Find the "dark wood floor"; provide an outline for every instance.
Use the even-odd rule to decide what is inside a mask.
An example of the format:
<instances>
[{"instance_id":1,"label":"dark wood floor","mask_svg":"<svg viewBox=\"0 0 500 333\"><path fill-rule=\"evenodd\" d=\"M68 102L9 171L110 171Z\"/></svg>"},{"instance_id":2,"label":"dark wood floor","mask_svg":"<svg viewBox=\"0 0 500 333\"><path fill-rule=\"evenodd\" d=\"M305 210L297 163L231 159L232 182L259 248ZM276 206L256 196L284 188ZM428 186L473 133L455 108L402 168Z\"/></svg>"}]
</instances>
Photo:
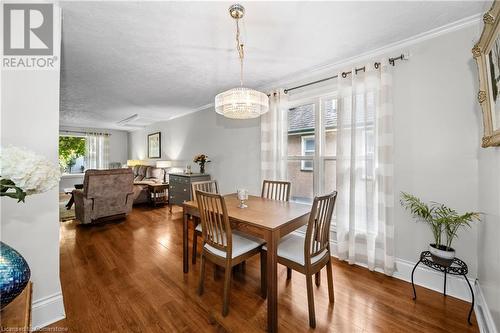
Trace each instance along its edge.
<instances>
[{"instance_id":1,"label":"dark wood floor","mask_svg":"<svg viewBox=\"0 0 500 333\"><path fill-rule=\"evenodd\" d=\"M67 318L50 327L67 327L69 332L257 332L266 330L266 301L259 296L259 256L248 261L245 274L237 271L232 283L230 313L225 319L221 315L223 274L214 281L212 265L208 265L205 292L201 298L196 293L199 269L198 265L187 274L182 274L182 211L177 206L170 215L167 208L138 207L125 221L92 226L82 226L72 222L61 223L61 280ZM329 306L325 273L322 277L322 284L315 292L317 325L316 332L478 332L476 321L471 328L466 322L468 303L422 288L418 288L419 298L417 302L412 301L411 284L335 260L334 267L335 305ZM295 271L291 282L285 281L286 269L279 267L279 328L281 332L308 332L307 298L304 277Z\"/></svg>"}]
</instances>

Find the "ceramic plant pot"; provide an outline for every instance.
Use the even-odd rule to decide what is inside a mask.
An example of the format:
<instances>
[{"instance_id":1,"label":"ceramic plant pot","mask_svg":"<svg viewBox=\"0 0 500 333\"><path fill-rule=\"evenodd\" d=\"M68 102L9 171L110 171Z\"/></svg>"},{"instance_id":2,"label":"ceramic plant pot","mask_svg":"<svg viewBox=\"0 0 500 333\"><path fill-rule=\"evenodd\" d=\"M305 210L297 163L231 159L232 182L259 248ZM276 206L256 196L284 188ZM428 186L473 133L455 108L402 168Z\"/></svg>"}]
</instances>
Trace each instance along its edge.
<instances>
[{"instance_id":1,"label":"ceramic plant pot","mask_svg":"<svg viewBox=\"0 0 500 333\"><path fill-rule=\"evenodd\" d=\"M455 250L452 248L446 248L448 247L442 245L438 246L434 244L429 244L429 250L431 254L432 259L436 262L445 266L450 266L453 261L455 257Z\"/></svg>"}]
</instances>

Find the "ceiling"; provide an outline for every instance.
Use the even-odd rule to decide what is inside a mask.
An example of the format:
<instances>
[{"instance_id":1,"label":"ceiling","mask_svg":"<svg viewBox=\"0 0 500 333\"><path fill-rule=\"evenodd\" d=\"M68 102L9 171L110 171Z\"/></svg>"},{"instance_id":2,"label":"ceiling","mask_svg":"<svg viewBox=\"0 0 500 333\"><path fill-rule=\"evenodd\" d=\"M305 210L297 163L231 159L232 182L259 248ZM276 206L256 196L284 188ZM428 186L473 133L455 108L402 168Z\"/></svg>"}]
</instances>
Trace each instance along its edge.
<instances>
[{"instance_id":1,"label":"ceiling","mask_svg":"<svg viewBox=\"0 0 500 333\"><path fill-rule=\"evenodd\" d=\"M235 50L235 26L227 11L231 2L60 2L63 12L61 91L61 125L72 126L123 129L129 130L198 110L211 103L217 93L239 84L238 56ZM483 2L242 2L246 9L242 30L242 36L246 46L245 72L244 85L255 88L264 86L295 73L304 72L319 65L337 62L485 11L490 4ZM134 119L120 124L121 120L130 117Z\"/></svg>"}]
</instances>

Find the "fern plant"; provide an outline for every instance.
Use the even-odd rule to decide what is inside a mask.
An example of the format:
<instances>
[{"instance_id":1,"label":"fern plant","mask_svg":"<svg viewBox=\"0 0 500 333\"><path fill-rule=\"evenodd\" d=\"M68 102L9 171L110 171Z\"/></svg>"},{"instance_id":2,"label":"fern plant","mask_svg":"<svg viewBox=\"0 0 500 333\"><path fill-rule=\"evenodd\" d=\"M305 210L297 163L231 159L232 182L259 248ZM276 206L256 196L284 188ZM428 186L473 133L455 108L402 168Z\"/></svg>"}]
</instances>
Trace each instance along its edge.
<instances>
[{"instance_id":1,"label":"fern plant","mask_svg":"<svg viewBox=\"0 0 500 333\"><path fill-rule=\"evenodd\" d=\"M472 222L480 220L480 214L476 212L468 212L460 215L454 210L442 204L433 202L429 205L423 202L418 198L408 193L402 192L400 202L403 207L411 212L414 217L427 223L430 227L433 234L435 247L439 249L445 247L446 252L452 249L451 245L453 241L457 236L458 230L462 227L470 227ZM442 236L444 232L446 239L445 241Z\"/></svg>"}]
</instances>

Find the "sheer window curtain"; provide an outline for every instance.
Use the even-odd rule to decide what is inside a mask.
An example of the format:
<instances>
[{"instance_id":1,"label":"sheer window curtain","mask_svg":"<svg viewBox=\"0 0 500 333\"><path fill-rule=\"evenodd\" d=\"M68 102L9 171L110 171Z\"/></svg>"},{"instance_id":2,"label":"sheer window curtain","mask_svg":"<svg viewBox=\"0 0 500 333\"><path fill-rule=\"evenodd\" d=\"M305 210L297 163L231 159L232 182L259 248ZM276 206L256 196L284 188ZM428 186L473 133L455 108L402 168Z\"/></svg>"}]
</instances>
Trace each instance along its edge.
<instances>
[{"instance_id":1,"label":"sheer window curtain","mask_svg":"<svg viewBox=\"0 0 500 333\"><path fill-rule=\"evenodd\" d=\"M394 211L393 176L393 126L392 81L391 69L385 59L376 70L371 63L365 66L366 71L355 74L355 70L344 79L340 73L338 83L337 186L338 193L337 204L337 237L339 258L346 260L352 264L356 262L366 264L370 270L381 269L390 276L394 271L394 226L393 217Z\"/></svg>"},{"instance_id":2,"label":"sheer window curtain","mask_svg":"<svg viewBox=\"0 0 500 333\"><path fill-rule=\"evenodd\" d=\"M109 166L109 134L105 133L87 133L86 136L86 155L87 169L107 169Z\"/></svg>"},{"instance_id":3,"label":"sheer window curtain","mask_svg":"<svg viewBox=\"0 0 500 333\"><path fill-rule=\"evenodd\" d=\"M287 153L287 97L281 88L272 92L270 96L270 108L268 112L261 116L261 176L262 180L266 179L279 180L285 180L287 176L287 163L286 159Z\"/></svg>"}]
</instances>

